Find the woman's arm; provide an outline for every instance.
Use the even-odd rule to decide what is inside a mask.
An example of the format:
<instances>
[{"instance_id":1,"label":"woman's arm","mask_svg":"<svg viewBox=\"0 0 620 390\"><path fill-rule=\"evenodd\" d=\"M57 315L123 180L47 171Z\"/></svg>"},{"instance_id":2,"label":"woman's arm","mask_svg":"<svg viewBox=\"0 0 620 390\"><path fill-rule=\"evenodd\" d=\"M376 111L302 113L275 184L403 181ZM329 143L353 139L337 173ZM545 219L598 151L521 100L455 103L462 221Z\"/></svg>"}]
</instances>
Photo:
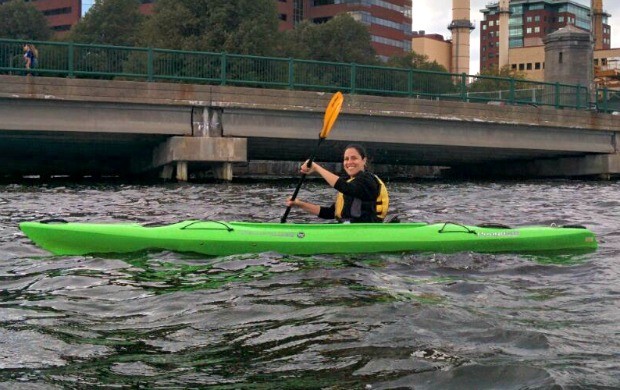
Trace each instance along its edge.
<instances>
[{"instance_id":1,"label":"woman's arm","mask_svg":"<svg viewBox=\"0 0 620 390\"><path fill-rule=\"evenodd\" d=\"M301 166L301 172L305 174L310 174L315 172L322 176L325 181L333 188L340 177L336 175L315 162L314 161L309 169L307 166L307 162Z\"/></svg>"},{"instance_id":2,"label":"woman's arm","mask_svg":"<svg viewBox=\"0 0 620 390\"><path fill-rule=\"evenodd\" d=\"M298 199L292 200L288 199L286 202L287 207L297 207L311 214L318 216L320 212L321 208L319 205L314 204L307 202L302 201Z\"/></svg>"}]
</instances>

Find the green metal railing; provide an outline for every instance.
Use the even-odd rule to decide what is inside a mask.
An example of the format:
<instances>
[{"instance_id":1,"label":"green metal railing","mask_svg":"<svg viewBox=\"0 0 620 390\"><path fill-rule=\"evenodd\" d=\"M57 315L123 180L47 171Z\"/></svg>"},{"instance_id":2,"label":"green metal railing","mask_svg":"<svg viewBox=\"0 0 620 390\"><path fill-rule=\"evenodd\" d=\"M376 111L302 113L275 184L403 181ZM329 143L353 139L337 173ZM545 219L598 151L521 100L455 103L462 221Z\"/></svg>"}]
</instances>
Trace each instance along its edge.
<instances>
[{"instance_id":1,"label":"green metal railing","mask_svg":"<svg viewBox=\"0 0 620 390\"><path fill-rule=\"evenodd\" d=\"M538 105L583 109L591 107L590 95L586 86L538 82L488 76L479 76L347 63L323 62L288 58L264 57L224 53L200 52L59 42L35 41L0 39L0 74L25 75L22 47L26 43L34 43L39 51L38 67L33 73L38 76L181 82L298 90L341 91L356 94L411 97L438 100ZM480 84L485 84L484 91L475 91ZM602 98L610 94L606 91L596 94ZM605 105L608 100L600 100Z\"/></svg>"}]
</instances>

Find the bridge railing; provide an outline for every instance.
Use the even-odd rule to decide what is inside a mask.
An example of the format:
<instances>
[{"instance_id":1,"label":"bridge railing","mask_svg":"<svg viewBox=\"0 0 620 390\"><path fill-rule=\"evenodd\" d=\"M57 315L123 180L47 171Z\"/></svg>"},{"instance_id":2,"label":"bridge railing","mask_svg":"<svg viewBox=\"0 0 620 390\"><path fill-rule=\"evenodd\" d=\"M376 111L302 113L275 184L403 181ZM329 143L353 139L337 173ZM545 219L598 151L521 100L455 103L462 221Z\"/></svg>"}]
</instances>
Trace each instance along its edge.
<instances>
[{"instance_id":1,"label":"bridge railing","mask_svg":"<svg viewBox=\"0 0 620 390\"><path fill-rule=\"evenodd\" d=\"M23 44L34 43L39 51L38 64L33 74L39 76L158 81L231 85L265 88L278 88L295 90L342 91L354 94L364 94L473 102L487 102L493 104L523 104L552 106L558 108L590 108L590 99L586 86L538 82L480 75L476 76L420 70L346 63L326 62L273 57L264 57L223 53L170 50L164 49L56 42L0 39L0 74L25 75L23 52Z\"/></svg>"},{"instance_id":2,"label":"bridge railing","mask_svg":"<svg viewBox=\"0 0 620 390\"><path fill-rule=\"evenodd\" d=\"M616 115L620 112L620 90L612 90L605 88L598 88L596 91L597 106L598 110L607 113L612 113Z\"/></svg>"}]
</instances>

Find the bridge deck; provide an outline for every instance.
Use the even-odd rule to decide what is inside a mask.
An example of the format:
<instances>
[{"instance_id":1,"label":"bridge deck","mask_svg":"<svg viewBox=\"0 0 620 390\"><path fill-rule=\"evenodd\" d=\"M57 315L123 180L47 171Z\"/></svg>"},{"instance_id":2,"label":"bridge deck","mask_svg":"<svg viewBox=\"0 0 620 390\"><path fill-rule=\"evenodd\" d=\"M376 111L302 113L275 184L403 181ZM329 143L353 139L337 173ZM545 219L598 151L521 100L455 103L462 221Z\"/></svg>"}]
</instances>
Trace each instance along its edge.
<instances>
[{"instance_id":1,"label":"bridge deck","mask_svg":"<svg viewBox=\"0 0 620 390\"><path fill-rule=\"evenodd\" d=\"M132 169L140 171L150 167L182 160L204 164L253 160L302 161L314 146L321 126L323 113L330 96L323 93L163 83L0 76L0 161L6 170L19 174L54 173L117 172ZM620 123L615 116L588 111L519 106L509 106L358 95L346 95L342 113L319 154L320 161L340 161L342 149L349 142L365 143L376 164L448 166L464 170L485 167L507 173L521 170L527 175L526 164L535 161L584 161L597 155L611 158L594 167L571 168L560 175L593 174L618 171L615 162L617 150L616 135L620 130ZM200 146L176 142L175 150L160 150L170 137L201 138ZM187 153L179 153L179 149L202 148L195 160ZM210 142L221 138L232 140L228 145ZM204 151L209 148L231 149L225 153Z\"/></svg>"}]
</instances>

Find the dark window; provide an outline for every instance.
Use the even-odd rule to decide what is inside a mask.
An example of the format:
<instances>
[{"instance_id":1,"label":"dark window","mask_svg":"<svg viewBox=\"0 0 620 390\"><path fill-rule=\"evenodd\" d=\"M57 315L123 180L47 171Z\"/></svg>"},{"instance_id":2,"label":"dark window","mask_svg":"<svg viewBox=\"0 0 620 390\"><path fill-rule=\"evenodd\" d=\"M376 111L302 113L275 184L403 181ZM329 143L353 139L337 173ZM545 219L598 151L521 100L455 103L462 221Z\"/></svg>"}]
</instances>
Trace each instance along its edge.
<instances>
[{"instance_id":1,"label":"dark window","mask_svg":"<svg viewBox=\"0 0 620 390\"><path fill-rule=\"evenodd\" d=\"M65 14L69 14L72 12L72 8L70 7L63 7L65 8L60 8L47 10L43 11L43 14L46 16L56 15Z\"/></svg>"},{"instance_id":2,"label":"dark window","mask_svg":"<svg viewBox=\"0 0 620 390\"><path fill-rule=\"evenodd\" d=\"M71 29L71 25L58 25L60 26L55 26L51 27L52 30L57 31L69 31Z\"/></svg>"},{"instance_id":3,"label":"dark window","mask_svg":"<svg viewBox=\"0 0 620 390\"><path fill-rule=\"evenodd\" d=\"M563 54L561 51L559 54L559 63L563 63Z\"/></svg>"},{"instance_id":4,"label":"dark window","mask_svg":"<svg viewBox=\"0 0 620 390\"><path fill-rule=\"evenodd\" d=\"M315 18L311 21L315 24L320 24L325 23L331 19L331 17L323 17L319 18Z\"/></svg>"}]
</instances>

